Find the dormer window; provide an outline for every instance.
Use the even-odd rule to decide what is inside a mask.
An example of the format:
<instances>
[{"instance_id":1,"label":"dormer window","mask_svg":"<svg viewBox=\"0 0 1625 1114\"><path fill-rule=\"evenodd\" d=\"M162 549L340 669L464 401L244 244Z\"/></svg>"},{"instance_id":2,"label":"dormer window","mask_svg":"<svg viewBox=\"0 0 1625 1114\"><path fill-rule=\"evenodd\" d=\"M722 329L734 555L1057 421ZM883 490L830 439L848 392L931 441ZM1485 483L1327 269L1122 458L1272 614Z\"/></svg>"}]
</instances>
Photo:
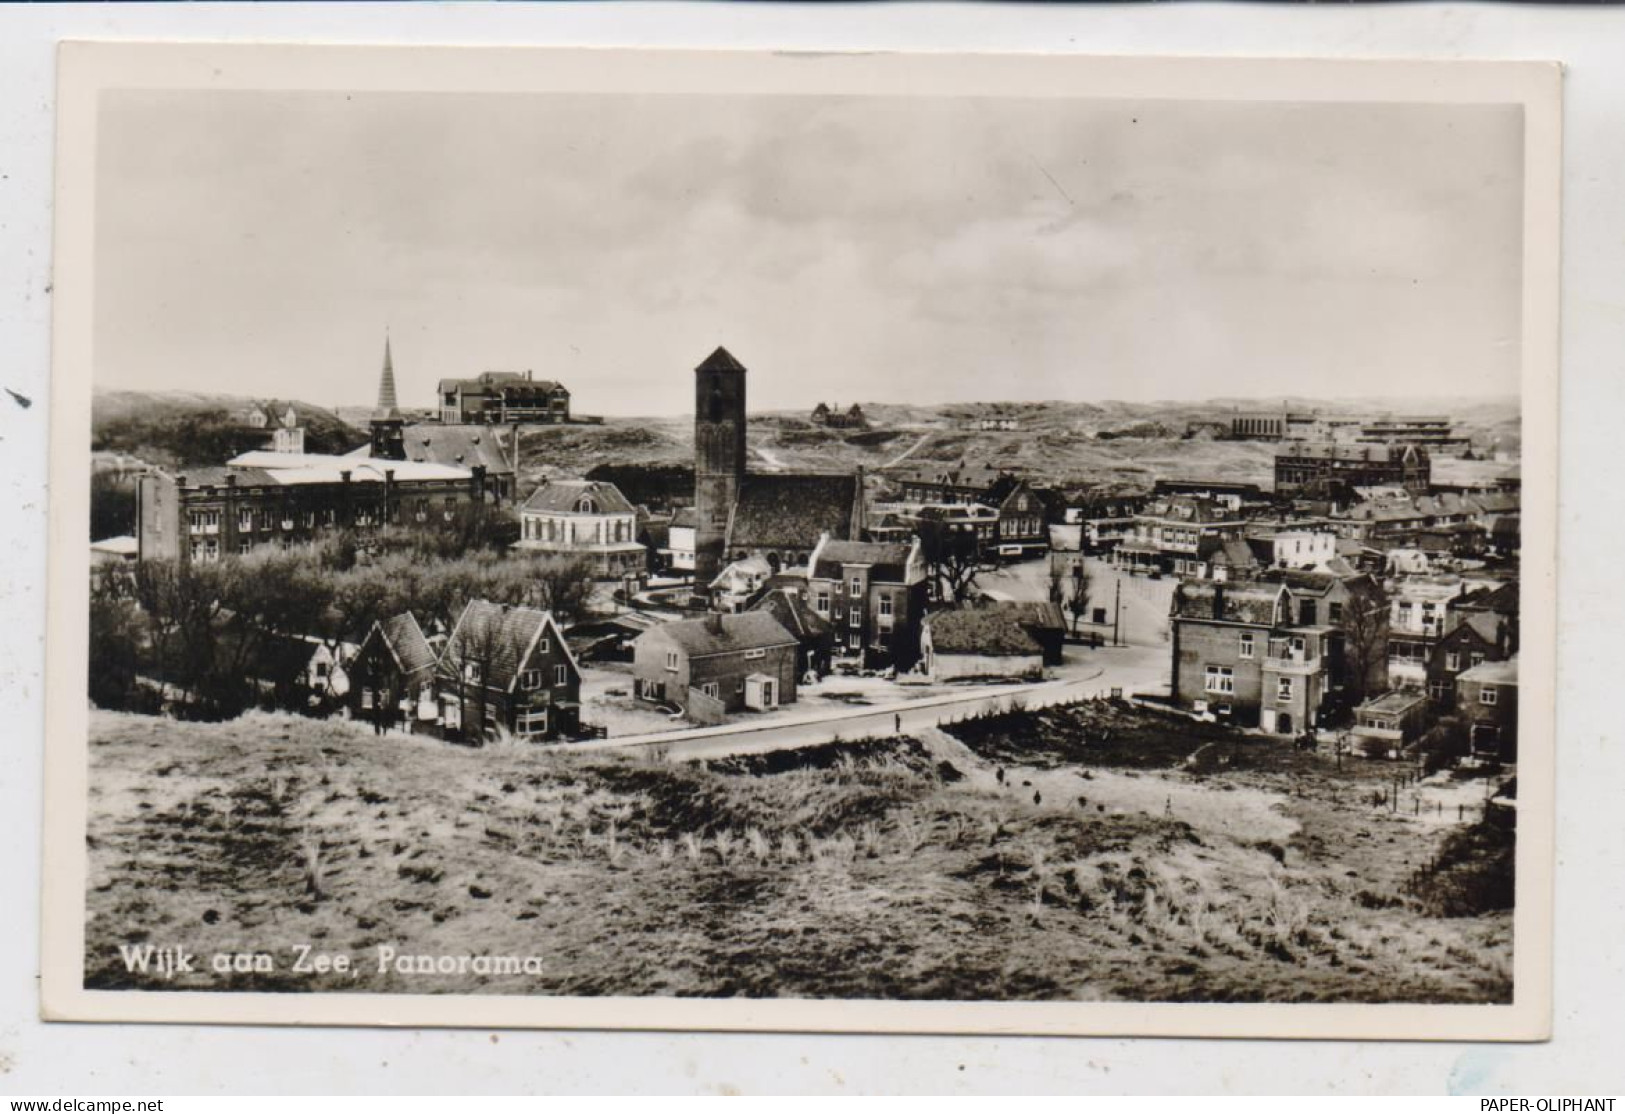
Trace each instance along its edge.
<instances>
[{"instance_id":1,"label":"dormer window","mask_svg":"<svg viewBox=\"0 0 1625 1114\"><path fill-rule=\"evenodd\" d=\"M578 501L576 507L577 513L589 514L596 513L597 508L593 499L589 496L583 496Z\"/></svg>"}]
</instances>

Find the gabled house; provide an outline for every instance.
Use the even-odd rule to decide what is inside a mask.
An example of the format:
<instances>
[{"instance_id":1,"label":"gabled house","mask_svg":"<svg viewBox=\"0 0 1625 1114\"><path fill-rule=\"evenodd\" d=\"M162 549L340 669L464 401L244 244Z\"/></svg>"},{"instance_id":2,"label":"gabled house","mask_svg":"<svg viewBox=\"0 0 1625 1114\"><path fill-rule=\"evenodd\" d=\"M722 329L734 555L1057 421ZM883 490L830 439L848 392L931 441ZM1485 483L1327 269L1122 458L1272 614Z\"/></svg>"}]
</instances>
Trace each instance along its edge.
<instances>
[{"instance_id":1,"label":"gabled house","mask_svg":"<svg viewBox=\"0 0 1625 1114\"><path fill-rule=\"evenodd\" d=\"M450 633L435 674L441 726L446 736L478 743L503 730L523 739L544 740L572 737L580 731L580 669L555 618L547 611L474 599L467 604Z\"/></svg>"},{"instance_id":2,"label":"gabled house","mask_svg":"<svg viewBox=\"0 0 1625 1114\"><path fill-rule=\"evenodd\" d=\"M997 551L1000 557L1019 558L1048 550L1047 511L1043 500L1026 482L1007 475L995 483L990 490L988 500L998 510Z\"/></svg>"},{"instance_id":3,"label":"gabled house","mask_svg":"<svg viewBox=\"0 0 1625 1114\"><path fill-rule=\"evenodd\" d=\"M635 694L639 699L674 704L690 719L702 723L717 722L727 714L747 709L761 711L796 701L799 641L767 610L728 615L714 612L702 618L662 624L643 633L634 643Z\"/></svg>"},{"instance_id":4,"label":"gabled house","mask_svg":"<svg viewBox=\"0 0 1625 1114\"><path fill-rule=\"evenodd\" d=\"M377 731L383 732L396 724L434 723L439 713L434 679L438 656L412 613L407 612L373 623L349 665L349 705L352 718L372 723Z\"/></svg>"},{"instance_id":5,"label":"gabled house","mask_svg":"<svg viewBox=\"0 0 1625 1114\"><path fill-rule=\"evenodd\" d=\"M926 604L926 570L919 540L913 537L908 543L843 541L824 536L813 550L807 570L807 595L815 613L832 625L838 653L862 657L872 668L890 666L905 672L918 660L920 624Z\"/></svg>"},{"instance_id":6,"label":"gabled house","mask_svg":"<svg viewBox=\"0 0 1625 1114\"><path fill-rule=\"evenodd\" d=\"M776 573L764 557L754 556L730 562L710 583L710 598L713 609L729 613L742 612Z\"/></svg>"},{"instance_id":7,"label":"gabled house","mask_svg":"<svg viewBox=\"0 0 1625 1114\"><path fill-rule=\"evenodd\" d=\"M1513 624L1508 618L1490 611L1474 611L1460 615L1460 620L1433 648L1427 670L1427 694L1437 708L1448 709L1455 708L1457 680L1461 674L1482 664L1507 660L1516 652Z\"/></svg>"},{"instance_id":8,"label":"gabled house","mask_svg":"<svg viewBox=\"0 0 1625 1114\"><path fill-rule=\"evenodd\" d=\"M748 610L769 613L798 640L797 675L804 678L809 674L824 675L830 671L834 647L834 632L829 622L815 612L806 598L805 591L784 587L770 587Z\"/></svg>"}]
</instances>

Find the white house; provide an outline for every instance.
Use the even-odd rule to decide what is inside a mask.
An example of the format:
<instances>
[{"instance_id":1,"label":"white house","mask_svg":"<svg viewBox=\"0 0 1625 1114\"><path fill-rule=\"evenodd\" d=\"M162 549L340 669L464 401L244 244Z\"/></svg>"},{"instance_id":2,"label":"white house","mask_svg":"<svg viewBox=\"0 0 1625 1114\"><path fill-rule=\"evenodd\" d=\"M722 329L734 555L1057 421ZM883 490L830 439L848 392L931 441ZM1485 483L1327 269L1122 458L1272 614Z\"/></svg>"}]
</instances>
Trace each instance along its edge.
<instances>
[{"instance_id":1,"label":"white house","mask_svg":"<svg viewBox=\"0 0 1625 1114\"><path fill-rule=\"evenodd\" d=\"M582 480L554 480L535 490L520 509L521 537L515 548L549 554L587 558L596 578L617 579L627 575L641 575L647 568L646 548L637 541L637 512L613 484Z\"/></svg>"}]
</instances>

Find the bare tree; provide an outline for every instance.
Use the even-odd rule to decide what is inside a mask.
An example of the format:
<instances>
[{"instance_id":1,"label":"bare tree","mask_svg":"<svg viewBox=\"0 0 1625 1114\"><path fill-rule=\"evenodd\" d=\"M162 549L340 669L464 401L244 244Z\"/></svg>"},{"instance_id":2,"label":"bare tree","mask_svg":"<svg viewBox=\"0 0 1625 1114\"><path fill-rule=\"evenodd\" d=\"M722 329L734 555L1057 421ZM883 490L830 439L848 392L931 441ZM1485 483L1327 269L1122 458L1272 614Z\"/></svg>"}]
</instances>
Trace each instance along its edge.
<instances>
[{"instance_id":1,"label":"bare tree","mask_svg":"<svg viewBox=\"0 0 1625 1114\"><path fill-rule=\"evenodd\" d=\"M969 598L979 574L992 568L984 553L981 541L972 528L957 529L944 520L940 512L929 508L921 514L917 527L923 557L938 600L960 603Z\"/></svg>"},{"instance_id":2,"label":"bare tree","mask_svg":"<svg viewBox=\"0 0 1625 1114\"><path fill-rule=\"evenodd\" d=\"M1388 630L1388 601L1380 585L1368 578L1348 583L1349 591L1340 622L1347 690L1352 701L1357 705L1381 685L1380 668L1386 657Z\"/></svg>"}]
</instances>

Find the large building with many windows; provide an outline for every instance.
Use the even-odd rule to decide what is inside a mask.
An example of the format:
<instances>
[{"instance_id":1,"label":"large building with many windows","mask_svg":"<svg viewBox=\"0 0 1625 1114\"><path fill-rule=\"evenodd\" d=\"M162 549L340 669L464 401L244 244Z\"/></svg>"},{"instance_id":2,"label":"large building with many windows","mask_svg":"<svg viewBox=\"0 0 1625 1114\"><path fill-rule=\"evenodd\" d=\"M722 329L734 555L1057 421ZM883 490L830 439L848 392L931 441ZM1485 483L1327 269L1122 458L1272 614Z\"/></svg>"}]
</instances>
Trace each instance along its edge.
<instances>
[{"instance_id":1,"label":"large building with many windows","mask_svg":"<svg viewBox=\"0 0 1625 1114\"><path fill-rule=\"evenodd\" d=\"M926 569L917 538L907 543L842 541L824 537L812 553L807 573L807 598L814 612L833 627L836 653L863 658L867 665L908 670L919 659L920 626L926 607Z\"/></svg>"},{"instance_id":2,"label":"large building with many windows","mask_svg":"<svg viewBox=\"0 0 1625 1114\"><path fill-rule=\"evenodd\" d=\"M583 558L590 564L595 578L618 579L629 575L641 577L647 573L647 549L637 539L637 511L612 483L582 480L552 480L533 491L520 510L521 537L515 548L554 556Z\"/></svg>"},{"instance_id":3,"label":"large building with many windows","mask_svg":"<svg viewBox=\"0 0 1625 1114\"><path fill-rule=\"evenodd\" d=\"M513 423L564 424L570 421L570 391L560 383L552 380L537 380L530 371L522 372L487 371L471 378L444 378L438 384L439 414L441 422L448 424L506 424Z\"/></svg>"}]
</instances>

